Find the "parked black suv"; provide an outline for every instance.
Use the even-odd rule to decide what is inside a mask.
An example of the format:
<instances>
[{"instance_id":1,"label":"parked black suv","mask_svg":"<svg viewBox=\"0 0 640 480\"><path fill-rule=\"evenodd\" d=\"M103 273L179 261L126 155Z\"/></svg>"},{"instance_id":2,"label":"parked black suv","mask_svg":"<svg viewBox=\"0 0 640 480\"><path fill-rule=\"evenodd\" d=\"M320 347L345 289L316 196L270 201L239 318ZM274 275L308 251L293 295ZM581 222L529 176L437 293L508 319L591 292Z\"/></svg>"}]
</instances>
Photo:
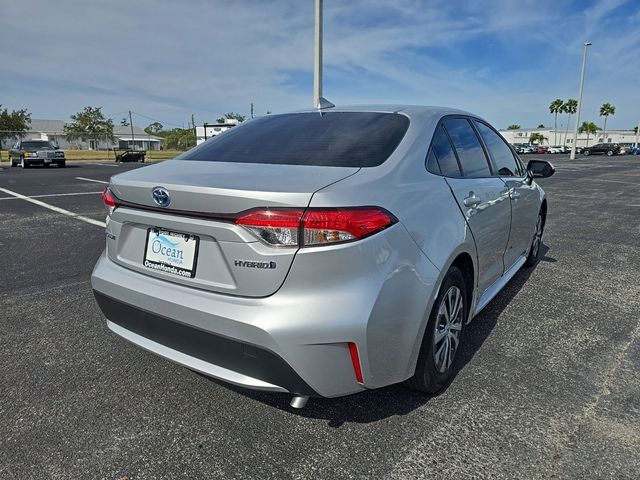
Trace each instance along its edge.
<instances>
[{"instance_id":1,"label":"parked black suv","mask_svg":"<svg viewBox=\"0 0 640 480\"><path fill-rule=\"evenodd\" d=\"M621 148L618 144L610 143L600 143L586 148L582 151L584 155L599 154L605 154L608 156L617 155L621 152Z\"/></svg>"},{"instance_id":2,"label":"parked black suv","mask_svg":"<svg viewBox=\"0 0 640 480\"><path fill-rule=\"evenodd\" d=\"M65 167L65 156L63 151L59 150L57 146L50 142L45 140L22 140L17 142L9 152L9 157L12 167L20 165L23 168L27 168L33 165L43 165L47 167L51 164L55 164L59 167Z\"/></svg>"}]
</instances>

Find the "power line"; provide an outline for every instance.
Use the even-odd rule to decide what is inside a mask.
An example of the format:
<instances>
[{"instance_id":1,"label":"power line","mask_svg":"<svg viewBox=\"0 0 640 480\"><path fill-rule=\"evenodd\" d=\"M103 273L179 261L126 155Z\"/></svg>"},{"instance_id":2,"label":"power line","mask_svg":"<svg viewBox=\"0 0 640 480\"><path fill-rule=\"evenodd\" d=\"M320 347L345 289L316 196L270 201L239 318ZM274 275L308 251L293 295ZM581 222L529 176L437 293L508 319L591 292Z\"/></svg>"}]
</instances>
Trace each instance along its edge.
<instances>
[{"instance_id":1,"label":"power line","mask_svg":"<svg viewBox=\"0 0 640 480\"><path fill-rule=\"evenodd\" d=\"M164 125L168 125L173 126L179 128L183 128L183 126L170 122L166 122L137 112L133 111L131 113L143 118L154 121L154 122L158 122Z\"/></svg>"}]
</instances>

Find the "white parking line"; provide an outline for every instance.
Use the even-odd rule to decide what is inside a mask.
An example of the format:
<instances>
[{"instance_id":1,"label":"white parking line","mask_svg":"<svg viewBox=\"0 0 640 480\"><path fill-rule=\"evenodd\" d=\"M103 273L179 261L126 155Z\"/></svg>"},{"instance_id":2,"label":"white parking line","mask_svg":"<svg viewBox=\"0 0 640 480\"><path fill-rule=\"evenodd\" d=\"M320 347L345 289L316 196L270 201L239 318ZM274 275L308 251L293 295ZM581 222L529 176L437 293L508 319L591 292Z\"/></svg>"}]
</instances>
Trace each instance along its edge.
<instances>
[{"instance_id":1,"label":"white parking line","mask_svg":"<svg viewBox=\"0 0 640 480\"><path fill-rule=\"evenodd\" d=\"M71 193L49 194L44 194L28 196L28 198L42 198L49 197L70 196L85 195L96 194L100 194L103 192L100 191L96 192L77 192ZM0 198L0 201L5 200L17 200L21 198L13 196L11 197L6 197Z\"/></svg>"},{"instance_id":2,"label":"white parking line","mask_svg":"<svg viewBox=\"0 0 640 480\"><path fill-rule=\"evenodd\" d=\"M105 228L106 226L105 222L103 222L86 217L67 210L51 205L41 201L12 191L4 188L0 187L0 191L18 198L42 207L70 217L75 218L86 223Z\"/></svg>"},{"instance_id":3,"label":"white parking line","mask_svg":"<svg viewBox=\"0 0 640 480\"><path fill-rule=\"evenodd\" d=\"M85 181L98 183L103 184L109 184L109 182L107 181L105 181L93 179L82 177L75 177L76 179Z\"/></svg>"}]
</instances>

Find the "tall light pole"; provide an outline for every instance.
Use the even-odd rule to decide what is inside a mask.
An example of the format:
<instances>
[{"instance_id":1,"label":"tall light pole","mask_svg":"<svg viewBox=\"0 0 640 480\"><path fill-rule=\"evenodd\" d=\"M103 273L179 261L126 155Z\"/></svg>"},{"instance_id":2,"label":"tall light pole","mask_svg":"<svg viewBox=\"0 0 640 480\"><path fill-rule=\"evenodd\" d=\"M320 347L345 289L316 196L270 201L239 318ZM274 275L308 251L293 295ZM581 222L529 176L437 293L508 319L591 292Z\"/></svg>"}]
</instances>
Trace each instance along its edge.
<instances>
[{"instance_id":1,"label":"tall light pole","mask_svg":"<svg viewBox=\"0 0 640 480\"><path fill-rule=\"evenodd\" d=\"M313 103L313 108L320 108L320 100L322 97L322 62L323 22L322 13L323 0L315 0L315 47L314 70L314 80Z\"/></svg>"},{"instance_id":2,"label":"tall light pole","mask_svg":"<svg viewBox=\"0 0 640 480\"><path fill-rule=\"evenodd\" d=\"M578 100L577 111L574 130L574 135L570 158L571 160L575 160L576 145L578 132L582 102L583 91L585 72L587 52L587 48L592 44L589 42L585 42L583 49L583 57L581 71L581 76L579 90Z\"/></svg>"},{"instance_id":3,"label":"tall light pole","mask_svg":"<svg viewBox=\"0 0 640 480\"><path fill-rule=\"evenodd\" d=\"M640 132L640 122L639 120L638 125L636 128L636 134L635 145L636 147L640 146L639 142Z\"/></svg>"}]
</instances>

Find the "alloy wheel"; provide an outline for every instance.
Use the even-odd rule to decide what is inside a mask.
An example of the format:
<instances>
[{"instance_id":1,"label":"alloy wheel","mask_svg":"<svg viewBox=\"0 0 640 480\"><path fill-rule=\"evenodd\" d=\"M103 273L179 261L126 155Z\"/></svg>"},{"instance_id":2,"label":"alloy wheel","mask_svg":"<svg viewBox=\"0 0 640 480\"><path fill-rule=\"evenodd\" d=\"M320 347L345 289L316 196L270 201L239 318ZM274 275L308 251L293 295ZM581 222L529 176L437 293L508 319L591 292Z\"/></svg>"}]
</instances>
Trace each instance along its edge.
<instances>
[{"instance_id":1,"label":"alloy wheel","mask_svg":"<svg viewBox=\"0 0 640 480\"><path fill-rule=\"evenodd\" d=\"M433 338L433 350L434 362L436 369L439 373L444 373L450 368L453 363L457 349L460 343L460 336L462 331L464 307L461 290L456 286L451 286L442 298L437 315Z\"/></svg>"}]
</instances>

